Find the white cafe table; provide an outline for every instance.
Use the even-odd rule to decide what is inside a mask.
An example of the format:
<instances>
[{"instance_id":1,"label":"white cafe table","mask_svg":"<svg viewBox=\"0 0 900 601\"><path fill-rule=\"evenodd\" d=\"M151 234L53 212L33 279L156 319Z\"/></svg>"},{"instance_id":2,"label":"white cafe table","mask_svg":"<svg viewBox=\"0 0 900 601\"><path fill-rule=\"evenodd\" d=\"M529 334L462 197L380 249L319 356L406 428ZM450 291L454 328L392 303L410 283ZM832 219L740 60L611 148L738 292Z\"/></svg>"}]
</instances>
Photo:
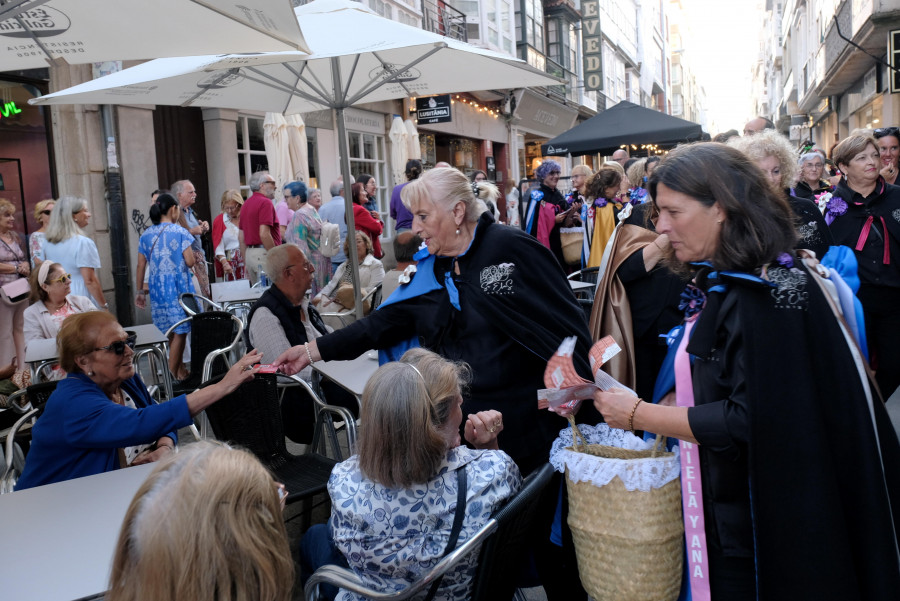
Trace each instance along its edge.
<instances>
[{"instance_id":1,"label":"white cafe table","mask_svg":"<svg viewBox=\"0 0 900 601\"><path fill-rule=\"evenodd\" d=\"M211 294L213 302L217 303L222 306L225 311L231 312L235 309L241 307L249 308L262 295L265 290L260 287L251 287L248 280L239 280L231 282L223 282L211 283Z\"/></svg>"},{"instance_id":2,"label":"white cafe table","mask_svg":"<svg viewBox=\"0 0 900 601\"><path fill-rule=\"evenodd\" d=\"M154 463L0 495L0 535L9 549L0 565L0 596L11 601L68 601L93 597L107 591L110 569L120 528L128 506L137 490L153 469Z\"/></svg>"},{"instance_id":3,"label":"white cafe table","mask_svg":"<svg viewBox=\"0 0 900 601\"><path fill-rule=\"evenodd\" d=\"M595 287L596 285L595 283L579 281L569 280L570 288L575 292L577 292L589 289Z\"/></svg>"},{"instance_id":4,"label":"white cafe table","mask_svg":"<svg viewBox=\"0 0 900 601\"><path fill-rule=\"evenodd\" d=\"M163 380L162 384L167 393L167 398L171 398L172 392L172 385L168 368L168 341L164 334L153 324L123 327L127 331L134 332L137 337L135 348L135 364L144 356L149 354L154 355L162 367ZM31 366L32 382L39 382L39 374L44 367L52 365L58 361L58 356L55 338L49 339L32 340L27 346L25 361Z\"/></svg>"},{"instance_id":5,"label":"white cafe table","mask_svg":"<svg viewBox=\"0 0 900 601\"><path fill-rule=\"evenodd\" d=\"M360 399L364 388L369 379L379 366L377 351L368 351L355 359L344 361L321 361L312 364L313 368L323 376L331 380Z\"/></svg>"}]
</instances>

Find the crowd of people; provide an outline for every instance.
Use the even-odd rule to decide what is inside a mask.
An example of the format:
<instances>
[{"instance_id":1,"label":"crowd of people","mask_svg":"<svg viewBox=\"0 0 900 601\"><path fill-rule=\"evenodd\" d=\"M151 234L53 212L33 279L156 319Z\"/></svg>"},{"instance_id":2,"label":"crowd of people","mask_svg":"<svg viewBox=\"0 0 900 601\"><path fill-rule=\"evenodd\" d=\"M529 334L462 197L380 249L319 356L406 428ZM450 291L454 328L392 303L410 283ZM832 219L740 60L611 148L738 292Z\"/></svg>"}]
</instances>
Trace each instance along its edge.
<instances>
[{"instance_id":1,"label":"crowd of people","mask_svg":"<svg viewBox=\"0 0 900 601\"><path fill-rule=\"evenodd\" d=\"M385 273L381 240L385 230L373 175L360 174L350 186L355 233L346 230L342 181L330 185L330 201L302 182L289 182L276 206L276 180L265 171L252 174L246 202L237 189L224 192L212 232L217 277L259 279L264 270L271 283L247 316L246 354L217 383L160 404L151 399L132 362L135 340L108 311L95 271L100 268L95 244L79 232L91 216L84 200L66 197L37 205L34 217L43 227L27 245L14 235L14 206L0 201L0 283L29 275L34 305L4 303L2 366L22 370L25 343L55 337L61 354L43 377L61 380L36 425L19 489L159 460L128 510L113 565L109 599L139 599L143 590L179 590L196 599L214 599L216 586L264 599L288 599L295 576L280 511L278 485L247 452L202 442L175 456L178 428L257 373L259 360L310 381L313 362L349 359L376 348L382 362L360 399L323 382L324 399L359 415L360 439L351 457L336 466L329 482L331 519L308 530L300 540L300 582L325 563L351 568L370 586L396 593L433 567L455 541L465 541L522 487L522 478L543 466L567 419L536 403L548 362L565 338L574 337L573 366L578 376L593 381L589 348L611 333L624 351L604 368L626 387L596 392L577 409L577 422L665 436L697 447L710 595L711 599L889 599L900 589L900 446L884 404L900 386L900 316L900 187L896 187L900 129L856 130L827 152L810 145L798 150L764 118L717 141L681 145L660 157L632 158L621 148L603 165L576 164L564 189L562 164L548 158L537 167L532 188L507 187L505 198L483 170L470 173L411 160L390 201L396 267ZM195 187L184 179L152 199L150 228L141 235L136 277L139 307L150 303L153 322L164 332L185 316L177 297L209 286L195 271L208 269L196 244L210 227L193 213ZM564 475L557 474L539 498L528 548L548 599L586 599L568 526ZM293 390L281 408L287 436L300 444L312 439L312 400ZM445 575L434 600L468 599L475 556ZM571 291L568 272L599 271L590 319ZM186 327L171 333L169 369L183 380ZM341 226L342 253L322 254L328 223ZM368 304L357 320L351 261ZM190 572L181 555L216 557L202 571ZM232 554L212 553L213 546L248 540ZM323 590L327 598L357 600L349 591ZM228 511L209 511L226 498Z\"/></svg>"}]
</instances>

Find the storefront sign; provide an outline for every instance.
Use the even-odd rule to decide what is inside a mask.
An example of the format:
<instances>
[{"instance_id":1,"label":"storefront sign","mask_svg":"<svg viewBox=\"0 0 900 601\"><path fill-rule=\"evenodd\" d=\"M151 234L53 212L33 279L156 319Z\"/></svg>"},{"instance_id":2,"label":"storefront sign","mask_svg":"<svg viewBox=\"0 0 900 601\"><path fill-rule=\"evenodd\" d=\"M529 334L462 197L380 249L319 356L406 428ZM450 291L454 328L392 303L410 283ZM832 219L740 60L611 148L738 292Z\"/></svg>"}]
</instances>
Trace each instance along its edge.
<instances>
[{"instance_id":1,"label":"storefront sign","mask_svg":"<svg viewBox=\"0 0 900 601\"><path fill-rule=\"evenodd\" d=\"M423 98L421 97L416 98L416 107L417 119L419 124L429 124L452 122L450 94Z\"/></svg>"},{"instance_id":2,"label":"storefront sign","mask_svg":"<svg viewBox=\"0 0 900 601\"><path fill-rule=\"evenodd\" d=\"M352 131L382 135L386 132L385 119L385 114L354 108L347 108L344 112L344 118L347 129Z\"/></svg>"},{"instance_id":3,"label":"storefront sign","mask_svg":"<svg viewBox=\"0 0 900 601\"><path fill-rule=\"evenodd\" d=\"M7 102L0 106L0 119L9 117L22 112L22 109L18 108L15 102Z\"/></svg>"},{"instance_id":4,"label":"storefront sign","mask_svg":"<svg viewBox=\"0 0 900 601\"><path fill-rule=\"evenodd\" d=\"M603 90L602 47L599 13L599 0L583 0L582 5L583 57L583 68L584 88L587 92L593 90L598 91Z\"/></svg>"},{"instance_id":5,"label":"storefront sign","mask_svg":"<svg viewBox=\"0 0 900 601\"><path fill-rule=\"evenodd\" d=\"M578 115L578 110L559 103L528 90L523 90L517 93L517 105L515 115L518 119L518 128L522 130L548 138L552 138L572 128Z\"/></svg>"}]
</instances>

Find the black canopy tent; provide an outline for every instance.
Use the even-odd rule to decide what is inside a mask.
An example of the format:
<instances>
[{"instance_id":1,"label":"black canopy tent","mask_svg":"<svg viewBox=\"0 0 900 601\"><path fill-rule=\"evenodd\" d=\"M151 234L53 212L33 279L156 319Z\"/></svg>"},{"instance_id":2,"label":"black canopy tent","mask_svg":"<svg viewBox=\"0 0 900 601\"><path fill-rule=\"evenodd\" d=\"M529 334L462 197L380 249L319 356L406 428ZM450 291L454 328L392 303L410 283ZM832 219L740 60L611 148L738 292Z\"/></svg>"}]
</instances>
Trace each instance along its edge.
<instances>
[{"instance_id":1,"label":"black canopy tent","mask_svg":"<svg viewBox=\"0 0 900 601\"><path fill-rule=\"evenodd\" d=\"M544 156L582 155L596 153L608 154L625 144L640 144L673 145L681 142L702 140L706 136L698 124L631 103L627 101L623 101L604 111L544 144L541 149Z\"/></svg>"}]
</instances>

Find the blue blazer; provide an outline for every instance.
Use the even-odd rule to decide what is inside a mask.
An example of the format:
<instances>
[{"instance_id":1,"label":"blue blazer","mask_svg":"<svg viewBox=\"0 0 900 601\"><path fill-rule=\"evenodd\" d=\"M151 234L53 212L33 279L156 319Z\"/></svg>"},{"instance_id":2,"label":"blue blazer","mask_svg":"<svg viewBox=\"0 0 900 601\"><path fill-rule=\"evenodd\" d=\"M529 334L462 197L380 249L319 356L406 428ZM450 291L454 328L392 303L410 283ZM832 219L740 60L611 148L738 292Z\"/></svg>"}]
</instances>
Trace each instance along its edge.
<instances>
[{"instance_id":1,"label":"blue blazer","mask_svg":"<svg viewBox=\"0 0 900 601\"><path fill-rule=\"evenodd\" d=\"M144 384L137 374L122 383L121 387L134 400L137 410L113 403L85 374L69 374L58 386L49 399L43 413L33 428L31 446L23 473L16 486L18 490L111 471L119 468L118 448L154 442L162 436L168 436L177 442L176 429L192 424L185 394L159 405L150 397Z\"/></svg>"}]
</instances>

